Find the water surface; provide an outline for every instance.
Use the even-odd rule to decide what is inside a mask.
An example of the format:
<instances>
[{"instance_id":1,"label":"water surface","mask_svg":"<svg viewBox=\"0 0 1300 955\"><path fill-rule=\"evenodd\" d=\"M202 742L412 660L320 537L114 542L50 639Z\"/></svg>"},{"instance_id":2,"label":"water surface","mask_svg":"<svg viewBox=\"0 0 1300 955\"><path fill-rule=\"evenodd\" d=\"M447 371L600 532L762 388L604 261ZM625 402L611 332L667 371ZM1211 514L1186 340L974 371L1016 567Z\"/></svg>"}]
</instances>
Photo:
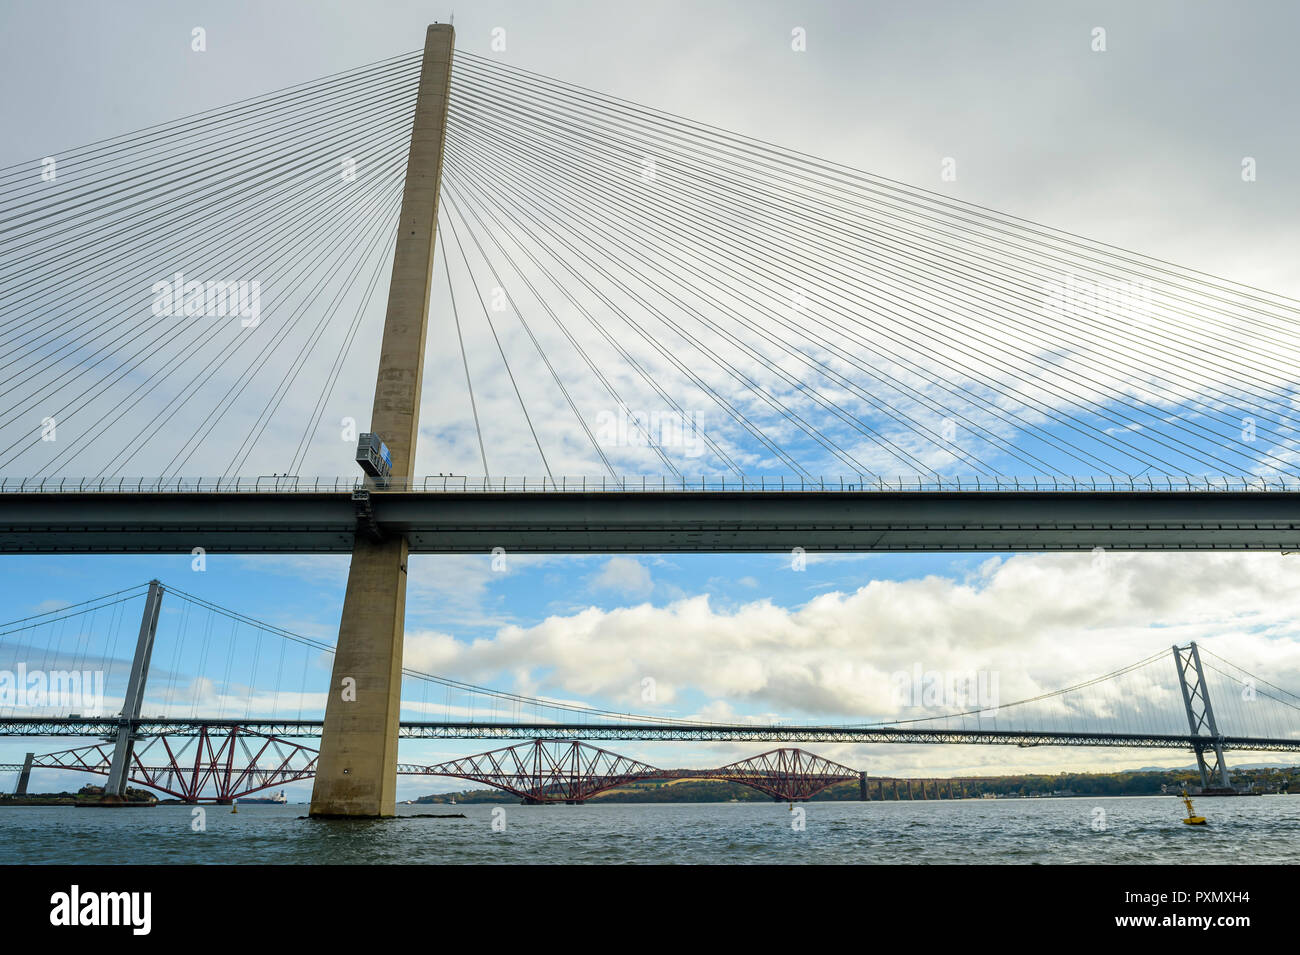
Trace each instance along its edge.
<instances>
[{"instance_id":1,"label":"water surface","mask_svg":"<svg viewBox=\"0 0 1300 955\"><path fill-rule=\"evenodd\" d=\"M0 809L0 841L6 862L81 864L121 863L278 864L343 863L465 864L476 863L1190 863L1293 863L1300 854L1300 796L1263 796L1238 798L1197 798L1196 809L1210 821L1208 827L1183 826L1181 802L1171 797L804 803L803 830L786 805L773 803L658 804L400 806L398 819L372 822L326 822L301 819L307 806L247 805L233 815L228 807L206 806L206 832L192 831L192 807L162 806L150 809L104 810L55 807L21 807ZM414 814L464 812L465 819L413 819Z\"/></svg>"}]
</instances>

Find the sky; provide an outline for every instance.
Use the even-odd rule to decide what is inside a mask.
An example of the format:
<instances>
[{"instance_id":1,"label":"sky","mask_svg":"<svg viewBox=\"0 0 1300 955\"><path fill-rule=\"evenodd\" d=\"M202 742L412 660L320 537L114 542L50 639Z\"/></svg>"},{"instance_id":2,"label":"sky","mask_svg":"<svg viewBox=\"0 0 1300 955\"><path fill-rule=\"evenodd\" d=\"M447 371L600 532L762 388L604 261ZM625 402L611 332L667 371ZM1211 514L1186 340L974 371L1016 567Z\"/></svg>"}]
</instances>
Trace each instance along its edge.
<instances>
[{"instance_id":1,"label":"sky","mask_svg":"<svg viewBox=\"0 0 1300 955\"><path fill-rule=\"evenodd\" d=\"M9 166L419 48L428 21L454 15L459 49L1284 295L1300 296L1296 127L1285 121L1297 81L1290 43L1300 14L1286 4L1147 3L842 4L824 3L556 4L490 3L437 11L424 4L7 4L0 13L0 73L17 95L0 105L0 166ZM620 709L644 710L643 680L654 679L657 706L682 717L803 720L887 716L889 675L902 671L997 672L1004 699L1018 699L1117 668L1190 638L1290 689L1300 687L1300 641L1295 627L1296 557L1271 554L1119 554L1093 555L812 555L802 572L785 555L508 557L496 570L489 555L411 559L406 648L407 665L472 683ZM0 619L11 620L159 577L165 583L290 630L330 641L337 626L347 562L335 557L211 556L201 572L185 557L0 557ZM485 440L476 441L443 287L436 287L416 473L482 474L481 452L497 474L538 475L538 464L483 324L467 332L467 361L484 398ZM1146 753L934 747L816 747L823 755L882 774L937 775L1187 763L1185 759ZM334 419L367 419L381 308L371 307L301 473L351 476L350 446L334 437ZM517 330L504 345L523 375L542 431L553 435L556 474L597 474ZM753 746L619 746L656 765L718 764L756 753ZM281 470L275 449L296 439L298 390L294 389L241 474ZM770 458L743 443L697 397L688 397L753 473L780 473ZM220 433L199 448L187 475L221 473L230 445ZM429 762L476 748L469 744L403 744L403 758ZM124 445L137 423L126 413L106 431L103 445ZM645 455L620 447L619 468L653 475ZM3 478L30 476L45 459L18 459L0 470ZM586 378L576 393L585 409L611 405ZM456 278L462 309L483 275ZM447 786L401 780L400 798ZM1269 383L1294 395L1294 374L1282 367ZM156 439L189 433L188 409ZM21 759L23 741L0 744L0 760ZM485 144L499 150L508 134L484 127ZM1285 419L1276 451L1294 454ZM1242 158L1254 159L1258 177L1242 181ZM206 51L190 48L193 28L205 30ZM956 159L956 180L941 179L944 158ZM1187 414L1183 397L1168 400L1171 418ZM806 31L806 50L791 49L794 29ZM158 418L158 404L142 403L137 415ZM147 452L129 474L152 473ZM1105 29L1106 51L1093 50L1096 28ZM671 368L660 360L651 370L670 382Z\"/></svg>"}]
</instances>

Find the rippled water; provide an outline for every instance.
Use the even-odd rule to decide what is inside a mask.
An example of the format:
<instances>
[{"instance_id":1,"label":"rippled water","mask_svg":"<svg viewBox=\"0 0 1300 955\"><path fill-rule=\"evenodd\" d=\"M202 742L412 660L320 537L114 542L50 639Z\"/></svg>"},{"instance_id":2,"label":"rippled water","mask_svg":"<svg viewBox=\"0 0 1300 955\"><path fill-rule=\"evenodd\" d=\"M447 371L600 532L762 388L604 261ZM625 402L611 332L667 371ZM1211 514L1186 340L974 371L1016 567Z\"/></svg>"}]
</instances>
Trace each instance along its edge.
<instances>
[{"instance_id":1,"label":"rippled water","mask_svg":"<svg viewBox=\"0 0 1300 955\"><path fill-rule=\"evenodd\" d=\"M191 831L192 809L180 806L119 810L37 807L0 809L0 844L9 863L545 863L1170 863L1185 862L1292 863L1300 854L1300 796L1264 796L1244 798L1197 798L1196 809L1210 821L1207 827L1184 826L1181 802L1172 797L901 802L816 802L804 804L806 829L796 831L788 806L774 803L547 806L401 806L399 819L373 822L321 822L302 819L306 806L248 805L232 815L227 807L206 807L206 832ZM420 812L464 812L466 819L410 819ZM504 810L504 831L493 831L493 809Z\"/></svg>"}]
</instances>

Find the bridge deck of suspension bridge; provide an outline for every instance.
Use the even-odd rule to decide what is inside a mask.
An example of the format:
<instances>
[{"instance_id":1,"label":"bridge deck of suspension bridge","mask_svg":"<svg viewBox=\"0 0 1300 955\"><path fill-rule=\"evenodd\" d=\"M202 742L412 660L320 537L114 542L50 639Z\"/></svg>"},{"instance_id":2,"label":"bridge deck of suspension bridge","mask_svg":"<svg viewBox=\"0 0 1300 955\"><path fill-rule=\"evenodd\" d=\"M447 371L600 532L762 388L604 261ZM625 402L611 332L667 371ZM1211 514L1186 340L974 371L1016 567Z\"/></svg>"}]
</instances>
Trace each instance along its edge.
<instances>
[{"instance_id":1,"label":"bridge deck of suspension bridge","mask_svg":"<svg viewBox=\"0 0 1300 955\"><path fill-rule=\"evenodd\" d=\"M603 723L401 721L400 736L406 739L447 739L764 742L946 744L1011 745L1021 747L1056 746L1110 747L1188 750L1208 738L1187 734L924 728L884 725L857 726L849 725L712 724L662 721ZM193 736L205 730L228 731L232 729L284 738L320 736L321 720L171 718L156 717L129 721L134 737ZM74 717L0 716L0 737L29 737L52 736L87 738L116 737L123 723L115 717ZM1218 738L1225 750L1300 752L1300 738L1225 735Z\"/></svg>"}]
</instances>

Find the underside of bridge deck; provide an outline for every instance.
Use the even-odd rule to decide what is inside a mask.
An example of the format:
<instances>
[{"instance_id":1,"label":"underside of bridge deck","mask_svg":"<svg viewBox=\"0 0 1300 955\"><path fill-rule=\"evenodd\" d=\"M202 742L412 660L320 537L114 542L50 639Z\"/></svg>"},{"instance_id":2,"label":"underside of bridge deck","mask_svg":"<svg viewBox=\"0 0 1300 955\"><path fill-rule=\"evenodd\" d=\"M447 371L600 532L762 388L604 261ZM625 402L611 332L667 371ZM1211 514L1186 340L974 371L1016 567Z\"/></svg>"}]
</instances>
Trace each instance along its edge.
<instances>
[{"instance_id":1,"label":"underside of bridge deck","mask_svg":"<svg viewBox=\"0 0 1300 955\"><path fill-rule=\"evenodd\" d=\"M1223 549L1300 550L1300 494L1285 492L877 492L378 492L356 501L350 492L182 493L25 493L0 495L0 553L188 553L198 545L210 552L351 553L356 531L407 538L412 553L487 553L497 546L513 552L787 552L798 546L810 551L1011 551L1117 549Z\"/></svg>"}]
</instances>

